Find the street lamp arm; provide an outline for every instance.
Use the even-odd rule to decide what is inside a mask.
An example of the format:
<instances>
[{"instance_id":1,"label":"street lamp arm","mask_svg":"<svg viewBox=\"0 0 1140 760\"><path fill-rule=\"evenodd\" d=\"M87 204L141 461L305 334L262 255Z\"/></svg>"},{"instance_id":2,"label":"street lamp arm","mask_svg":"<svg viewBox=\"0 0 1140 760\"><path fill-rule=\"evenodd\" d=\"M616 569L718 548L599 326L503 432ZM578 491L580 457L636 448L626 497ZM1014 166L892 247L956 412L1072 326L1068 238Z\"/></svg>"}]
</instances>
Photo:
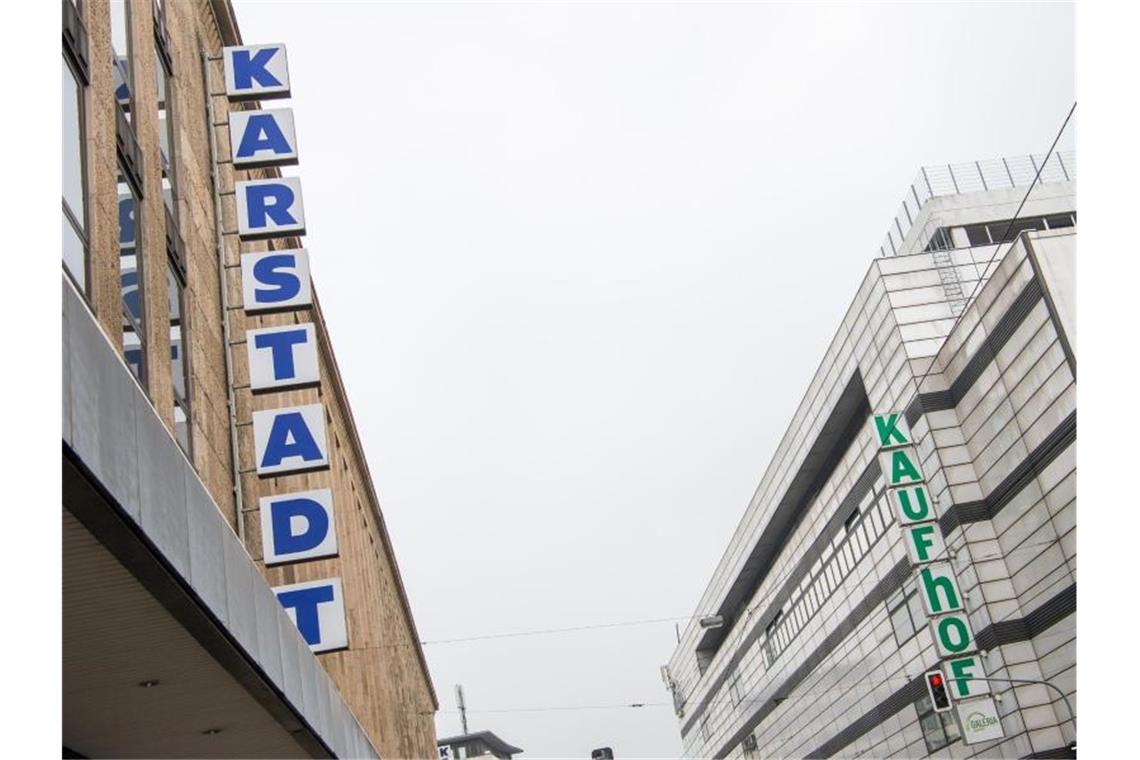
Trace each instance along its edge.
<instances>
[{"instance_id":1,"label":"street lamp arm","mask_svg":"<svg viewBox=\"0 0 1140 760\"><path fill-rule=\"evenodd\" d=\"M1046 686L1054 690L1062 699L1066 705L1073 721L1074 741L1076 733L1076 718L1075 711L1065 693L1058 687L1050 682L1042 680L1026 679L1011 679L995 677L987 677L967 676L961 679L951 679L954 680L968 680L992 682L999 682L1015 684L1033 684Z\"/></svg>"}]
</instances>

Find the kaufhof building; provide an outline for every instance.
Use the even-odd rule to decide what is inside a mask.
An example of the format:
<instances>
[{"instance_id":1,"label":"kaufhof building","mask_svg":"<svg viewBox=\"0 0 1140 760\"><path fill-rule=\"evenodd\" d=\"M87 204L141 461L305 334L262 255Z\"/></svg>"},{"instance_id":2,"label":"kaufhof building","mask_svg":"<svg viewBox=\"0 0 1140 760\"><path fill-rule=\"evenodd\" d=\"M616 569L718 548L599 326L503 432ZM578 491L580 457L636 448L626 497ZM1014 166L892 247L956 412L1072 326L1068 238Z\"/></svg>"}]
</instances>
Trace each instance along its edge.
<instances>
[{"instance_id":1,"label":"kaufhof building","mask_svg":"<svg viewBox=\"0 0 1140 760\"><path fill-rule=\"evenodd\" d=\"M1063 153L924 168L917 176L817 370L697 607L696 614L663 673L673 696L686 758L1065 757L1075 754L1076 560L1075 156ZM947 701L927 686L927 674L941 686Z\"/></svg>"},{"instance_id":2,"label":"kaufhof building","mask_svg":"<svg viewBox=\"0 0 1140 760\"><path fill-rule=\"evenodd\" d=\"M438 706L388 534L309 271L309 261L337 253L304 248L303 137L294 130L287 48L278 41L243 41L229 0L62 0L62 403L62 752L70 757L436 757L433 716ZM279 166L300 165L299 177L282 177Z\"/></svg>"}]
</instances>

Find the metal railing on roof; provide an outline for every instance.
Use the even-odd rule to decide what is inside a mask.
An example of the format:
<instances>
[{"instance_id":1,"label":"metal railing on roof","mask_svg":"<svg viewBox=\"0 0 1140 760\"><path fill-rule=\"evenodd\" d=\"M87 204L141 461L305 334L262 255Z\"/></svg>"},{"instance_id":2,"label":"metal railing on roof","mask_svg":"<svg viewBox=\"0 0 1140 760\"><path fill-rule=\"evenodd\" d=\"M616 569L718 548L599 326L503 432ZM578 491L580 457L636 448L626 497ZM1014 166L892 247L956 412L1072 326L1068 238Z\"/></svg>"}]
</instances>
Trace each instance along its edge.
<instances>
[{"instance_id":1,"label":"metal railing on roof","mask_svg":"<svg viewBox=\"0 0 1140 760\"><path fill-rule=\"evenodd\" d=\"M880 256L894 256L900 253L904 241L925 203L935 197L982 191L1027 187L1033 182L1039 168L1041 168L1040 183L1064 182L1076 179L1076 151L1059 151L1052 154L1042 169L1043 154L1034 154L957 164L923 166L912 182L880 248Z\"/></svg>"}]
</instances>

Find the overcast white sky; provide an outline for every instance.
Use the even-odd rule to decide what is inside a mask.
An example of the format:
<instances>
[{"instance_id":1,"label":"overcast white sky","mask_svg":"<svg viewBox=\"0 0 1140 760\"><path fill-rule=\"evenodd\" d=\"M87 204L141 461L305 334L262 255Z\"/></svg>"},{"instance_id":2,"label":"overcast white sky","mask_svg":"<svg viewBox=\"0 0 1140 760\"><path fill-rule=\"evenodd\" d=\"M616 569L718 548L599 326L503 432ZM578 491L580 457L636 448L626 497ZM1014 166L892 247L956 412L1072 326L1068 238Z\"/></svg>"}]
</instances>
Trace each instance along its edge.
<instances>
[{"instance_id":1,"label":"overcast white sky","mask_svg":"<svg viewBox=\"0 0 1140 760\"><path fill-rule=\"evenodd\" d=\"M313 273L421 635L427 640L690 614L919 165L1045 151L1074 98L1073 12L1070 4L774 5L284 3L234 1L246 43L283 42L288 46L300 156ZM587 757L593 747L612 745L618 758L677 756L678 725L669 707L521 712L487 710L669 702L658 672L676 642L667 624L425 647L441 706L439 735L459 733L453 685L464 684L472 730L489 729L526 750L525 757Z\"/></svg>"}]
</instances>

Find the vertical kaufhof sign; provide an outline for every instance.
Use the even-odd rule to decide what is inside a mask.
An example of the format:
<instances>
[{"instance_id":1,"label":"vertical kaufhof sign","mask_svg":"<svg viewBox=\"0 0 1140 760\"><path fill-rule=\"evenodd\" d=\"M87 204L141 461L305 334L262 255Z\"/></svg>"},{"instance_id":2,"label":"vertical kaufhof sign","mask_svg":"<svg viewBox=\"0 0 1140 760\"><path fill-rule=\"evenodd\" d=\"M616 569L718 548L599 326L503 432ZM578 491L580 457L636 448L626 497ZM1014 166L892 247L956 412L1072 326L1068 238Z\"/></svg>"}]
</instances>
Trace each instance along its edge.
<instances>
[{"instance_id":1,"label":"vertical kaufhof sign","mask_svg":"<svg viewBox=\"0 0 1140 760\"><path fill-rule=\"evenodd\" d=\"M901 530L910 562L918 575L918 588L931 628L951 696L955 699L965 743L989 741L1004 736L987 681L983 668L962 596L947 554L932 496L928 490L910 430L902 413L874 415L873 419L879 450L879 465L886 479L889 500Z\"/></svg>"},{"instance_id":2,"label":"vertical kaufhof sign","mask_svg":"<svg viewBox=\"0 0 1140 760\"><path fill-rule=\"evenodd\" d=\"M328 488L270 495L260 499L263 559L269 566L337 556L337 545L332 492ZM325 409L320 403L255 411L252 422L257 475L277 476L329 467ZM314 324L310 323L247 330L246 340L251 392L264 393L320 384L318 349ZM312 306L307 250L297 249L241 254L243 308L247 314L303 309ZM300 180L294 176L234 182L240 240L253 240L305 234L305 219ZM340 578L332 578L276 587L272 590L314 653L348 647L344 600ZM269 110L238 110L228 113L232 164L237 170L297 164L298 154L292 109L280 108ZM290 97L289 72L284 44L223 48L226 94L230 102Z\"/></svg>"}]
</instances>

